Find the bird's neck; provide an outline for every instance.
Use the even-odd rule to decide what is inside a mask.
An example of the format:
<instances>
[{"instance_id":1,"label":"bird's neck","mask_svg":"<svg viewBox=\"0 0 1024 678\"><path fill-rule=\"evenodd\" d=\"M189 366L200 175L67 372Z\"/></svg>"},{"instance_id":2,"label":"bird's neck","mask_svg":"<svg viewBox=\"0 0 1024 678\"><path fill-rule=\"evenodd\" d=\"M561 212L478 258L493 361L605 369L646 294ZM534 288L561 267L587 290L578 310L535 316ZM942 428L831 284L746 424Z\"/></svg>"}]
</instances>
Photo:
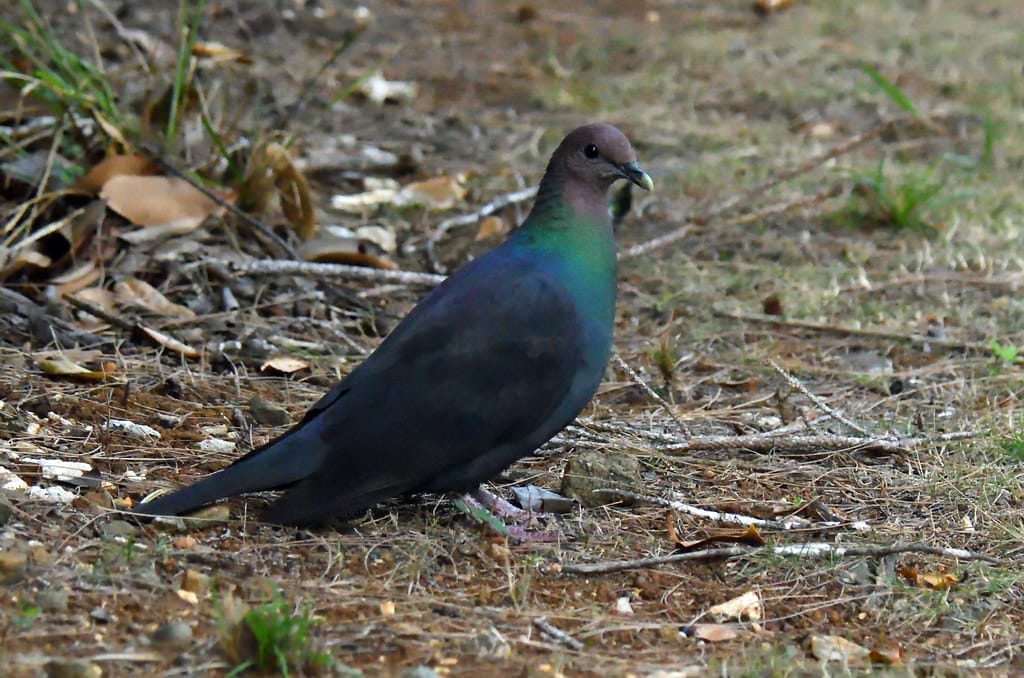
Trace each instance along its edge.
<instances>
[{"instance_id":1,"label":"bird's neck","mask_svg":"<svg viewBox=\"0 0 1024 678\"><path fill-rule=\"evenodd\" d=\"M510 238L515 247L531 250L559 271L559 277L581 305L610 325L614 312L617 266L612 226L604 194L583 195L581 190L577 195L564 183L551 181L550 172L541 183L536 201L529 216Z\"/></svg>"}]
</instances>

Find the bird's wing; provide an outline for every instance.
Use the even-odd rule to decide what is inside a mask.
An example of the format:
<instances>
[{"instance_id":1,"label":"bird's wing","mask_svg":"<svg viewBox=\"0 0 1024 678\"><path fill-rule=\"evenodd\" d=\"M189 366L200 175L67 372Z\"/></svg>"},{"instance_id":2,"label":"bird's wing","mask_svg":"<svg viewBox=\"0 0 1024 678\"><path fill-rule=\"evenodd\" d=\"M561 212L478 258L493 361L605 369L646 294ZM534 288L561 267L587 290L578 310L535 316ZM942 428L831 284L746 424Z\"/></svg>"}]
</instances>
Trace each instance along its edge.
<instances>
[{"instance_id":1,"label":"bird's wing","mask_svg":"<svg viewBox=\"0 0 1024 678\"><path fill-rule=\"evenodd\" d=\"M571 420L592 393L572 393L576 376L585 365L584 328L575 305L551 272L526 257L487 256L472 262L424 299L367 360L319 401L289 436L302 437L304 457L319 458L316 470L294 485L271 509L268 517L276 522L305 522L365 508L386 497L420 489L463 489L447 485L476 484L531 451Z\"/></svg>"}]
</instances>

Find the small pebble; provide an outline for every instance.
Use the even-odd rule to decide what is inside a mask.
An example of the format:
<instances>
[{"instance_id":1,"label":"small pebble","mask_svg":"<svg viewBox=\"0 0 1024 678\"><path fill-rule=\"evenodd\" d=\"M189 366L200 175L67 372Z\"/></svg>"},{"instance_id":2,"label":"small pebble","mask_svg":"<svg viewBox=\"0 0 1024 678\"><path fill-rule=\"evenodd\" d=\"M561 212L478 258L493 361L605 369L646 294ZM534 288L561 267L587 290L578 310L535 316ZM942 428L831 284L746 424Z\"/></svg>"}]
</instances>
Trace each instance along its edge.
<instances>
[{"instance_id":1,"label":"small pebble","mask_svg":"<svg viewBox=\"0 0 1024 678\"><path fill-rule=\"evenodd\" d=\"M186 648L192 643L193 635L191 627L184 621L177 620L164 623L157 628L151 635L150 640L154 645L167 648L181 650Z\"/></svg>"}]
</instances>

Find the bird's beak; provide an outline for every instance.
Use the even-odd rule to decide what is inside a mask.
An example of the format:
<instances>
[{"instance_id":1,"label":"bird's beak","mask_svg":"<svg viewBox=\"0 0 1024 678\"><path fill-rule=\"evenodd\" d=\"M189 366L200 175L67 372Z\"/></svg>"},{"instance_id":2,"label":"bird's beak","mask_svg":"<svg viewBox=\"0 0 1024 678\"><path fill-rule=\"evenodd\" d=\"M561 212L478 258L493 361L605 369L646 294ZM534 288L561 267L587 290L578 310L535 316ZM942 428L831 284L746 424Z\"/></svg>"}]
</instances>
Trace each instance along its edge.
<instances>
[{"instance_id":1,"label":"bird's beak","mask_svg":"<svg viewBox=\"0 0 1024 678\"><path fill-rule=\"evenodd\" d=\"M653 181L649 175L641 169L638 163L634 162L625 163L617 166L620 176L626 179L632 183L648 191L653 191L654 187Z\"/></svg>"}]
</instances>

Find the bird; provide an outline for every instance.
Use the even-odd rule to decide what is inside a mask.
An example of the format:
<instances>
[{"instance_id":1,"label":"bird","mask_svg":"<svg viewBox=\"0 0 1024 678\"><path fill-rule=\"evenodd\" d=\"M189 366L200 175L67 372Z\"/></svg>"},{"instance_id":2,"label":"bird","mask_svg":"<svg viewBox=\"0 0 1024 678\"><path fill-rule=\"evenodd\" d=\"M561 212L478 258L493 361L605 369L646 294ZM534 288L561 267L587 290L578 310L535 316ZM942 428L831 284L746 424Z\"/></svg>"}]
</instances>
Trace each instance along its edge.
<instances>
[{"instance_id":1,"label":"bird","mask_svg":"<svg viewBox=\"0 0 1024 678\"><path fill-rule=\"evenodd\" d=\"M462 266L420 301L369 356L323 396L293 428L222 469L183 488L137 505L136 512L148 515L180 515L226 498L264 490L285 490L261 515L263 521L284 525L311 525L357 514L386 499L418 493L469 493L548 441L575 419L596 392L611 354L617 282L616 250L606 193L619 178L650 191L654 182L638 163L634 148L621 130L601 121L573 129L553 152L529 215L501 244Z\"/></svg>"}]
</instances>

